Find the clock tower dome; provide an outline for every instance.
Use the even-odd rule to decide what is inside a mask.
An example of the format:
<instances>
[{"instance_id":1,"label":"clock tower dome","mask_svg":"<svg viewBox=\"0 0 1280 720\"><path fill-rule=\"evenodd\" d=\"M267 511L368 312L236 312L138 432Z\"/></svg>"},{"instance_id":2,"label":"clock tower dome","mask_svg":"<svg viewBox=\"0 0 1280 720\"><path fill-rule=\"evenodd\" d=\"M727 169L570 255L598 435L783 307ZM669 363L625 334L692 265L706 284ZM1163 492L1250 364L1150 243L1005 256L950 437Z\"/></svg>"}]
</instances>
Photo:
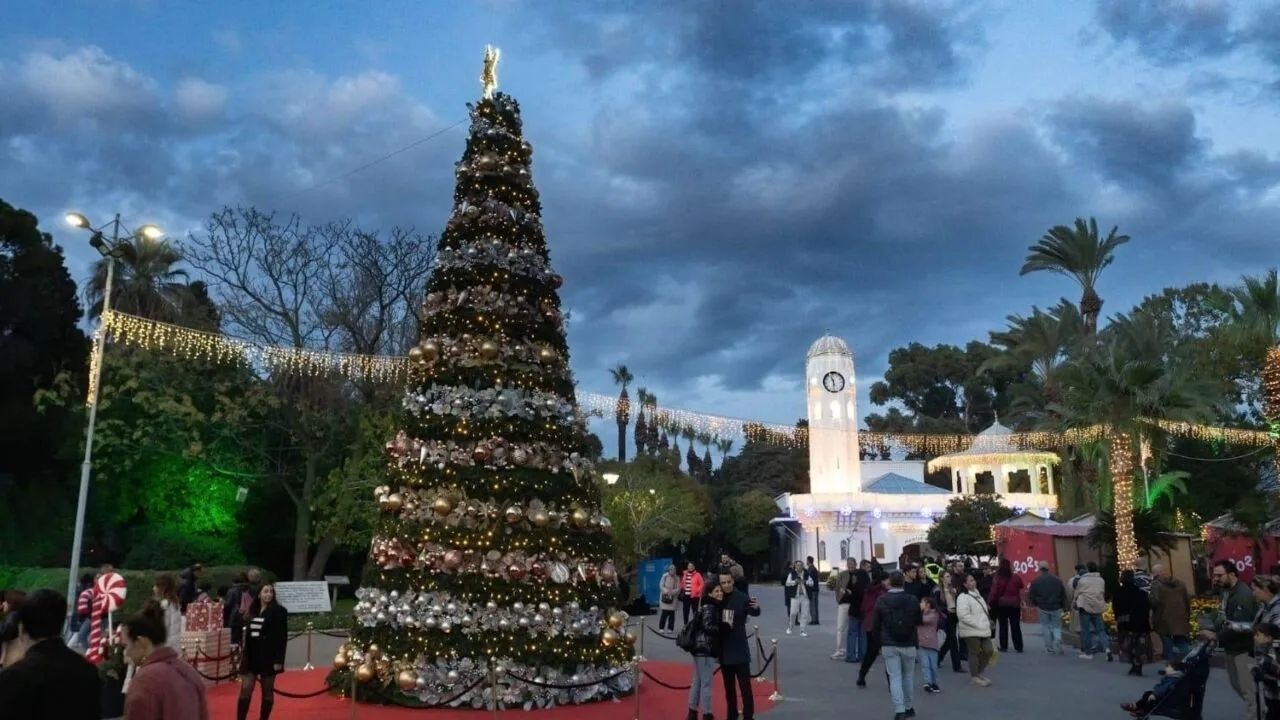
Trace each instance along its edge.
<instances>
[{"instance_id":1,"label":"clock tower dome","mask_svg":"<svg viewBox=\"0 0 1280 720\"><path fill-rule=\"evenodd\" d=\"M857 391L853 356L847 344L841 339L828 334L815 341L807 352L805 373L807 408L809 427L809 470L811 494L844 493L859 493L862 489L859 453Z\"/></svg>"}]
</instances>

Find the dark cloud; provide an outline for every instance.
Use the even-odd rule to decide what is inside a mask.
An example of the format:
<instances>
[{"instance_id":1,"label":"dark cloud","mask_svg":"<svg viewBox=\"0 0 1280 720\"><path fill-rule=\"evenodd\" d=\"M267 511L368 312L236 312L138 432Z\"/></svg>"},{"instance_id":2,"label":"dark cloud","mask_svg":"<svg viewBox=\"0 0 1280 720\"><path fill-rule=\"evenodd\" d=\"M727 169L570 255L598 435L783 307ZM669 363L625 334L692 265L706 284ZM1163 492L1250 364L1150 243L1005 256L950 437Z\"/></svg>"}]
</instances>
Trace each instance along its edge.
<instances>
[{"instance_id":1,"label":"dark cloud","mask_svg":"<svg viewBox=\"0 0 1280 720\"><path fill-rule=\"evenodd\" d=\"M1226 54L1237 46L1239 39L1232 27L1230 3L1211 0L1130 0L1119 2L1099 0L1096 7L1096 21L1118 43L1132 43L1144 54L1161 63L1179 63Z\"/></svg>"}]
</instances>

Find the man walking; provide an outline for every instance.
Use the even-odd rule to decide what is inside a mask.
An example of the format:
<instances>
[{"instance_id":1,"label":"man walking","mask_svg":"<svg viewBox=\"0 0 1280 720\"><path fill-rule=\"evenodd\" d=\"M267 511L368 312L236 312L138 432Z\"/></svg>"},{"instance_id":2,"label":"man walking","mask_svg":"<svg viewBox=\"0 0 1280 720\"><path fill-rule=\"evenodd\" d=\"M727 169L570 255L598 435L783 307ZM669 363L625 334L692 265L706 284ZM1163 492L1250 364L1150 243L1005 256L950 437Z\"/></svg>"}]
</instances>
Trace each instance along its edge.
<instances>
[{"instance_id":1,"label":"man walking","mask_svg":"<svg viewBox=\"0 0 1280 720\"><path fill-rule=\"evenodd\" d=\"M11 638L6 647L6 666L0 674L0 707L4 718L15 720L98 720L101 716L101 682L96 668L64 644L61 633L67 610L67 602L60 593L48 588L32 592L14 611L16 637Z\"/></svg>"},{"instance_id":2,"label":"man walking","mask_svg":"<svg viewBox=\"0 0 1280 720\"><path fill-rule=\"evenodd\" d=\"M1184 657L1191 650L1189 642L1191 607L1189 590L1184 582L1173 577L1165 565L1157 564L1152 567L1154 578L1150 591L1150 600L1154 622L1154 629L1160 638L1164 659L1171 663Z\"/></svg>"},{"instance_id":3,"label":"man walking","mask_svg":"<svg viewBox=\"0 0 1280 720\"><path fill-rule=\"evenodd\" d=\"M735 589L735 579L730 572L721 572L718 576L718 581L724 596L721 614L721 640L720 665L724 684L727 709L727 720L739 720L737 694L742 693L741 720L754 720L754 701L750 680L750 651L745 630L747 616L758 616L762 613L756 600Z\"/></svg>"},{"instance_id":4,"label":"man walking","mask_svg":"<svg viewBox=\"0 0 1280 720\"><path fill-rule=\"evenodd\" d=\"M1237 568L1232 560L1225 559L1213 565L1212 576L1213 586L1221 591L1221 608L1223 620L1214 631L1202 631L1201 635L1206 639L1217 639L1225 654L1227 675L1233 689L1245 702L1247 720L1259 720L1256 683L1251 673L1251 653L1253 646L1252 624L1258 611L1258 604L1252 592L1246 584L1239 581Z\"/></svg>"},{"instance_id":5,"label":"man walking","mask_svg":"<svg viewBox=\"0 0 1280 720\"><path fill-rule=\"evenodd\" d=\"M813 556L808 556L804 572L805 580L805 589L808 596L810 619L809 625L818 625L819 599L819 592L821 580L819 572L815 565Z\"/></svg>"},{"instance_id":6,"label":"man walking","mask_svg":"<svg viewBox=\"0 0 1280 720\"><path fill-rule=\"evenodd\" d=\"M855 577L856 561L849 557L846 561L846 569L841 571L837 577L835 588L837 603L836 647L831 657L835 660L846 659L847 651L847 640L846 636L850 617L849 611Z\"/></svg>"},{"instance_id":7,"label":"man walking","mask_svg":"<svg viewBox=\"0 0 1280 720\"><path fill-rule=\"evenodd\" d=\"M1050 654L1062 654L1062 616L1066 601L1066 586L1057 576L1052 574L1048 563L1042 560L1039 564L1039 575L1029 586L1028 601L1038 612L1046 652Z\"/></svg>"},{"instance_id":8,"label":"man walking","mask_svg":"<svg viewBox=\"0 0 1280 720\"><path fill-rule=\"evenodd\" d=\"M915 716L911 694L914 682L918 635L917 627L923 622L919 599L904 590L905 577L901 571L893 571L889 576L889 591L876 601L873 624L878 634L889 680L890 692L895 708L894 720L901 720Z\"/></svg>"}]
</instances>

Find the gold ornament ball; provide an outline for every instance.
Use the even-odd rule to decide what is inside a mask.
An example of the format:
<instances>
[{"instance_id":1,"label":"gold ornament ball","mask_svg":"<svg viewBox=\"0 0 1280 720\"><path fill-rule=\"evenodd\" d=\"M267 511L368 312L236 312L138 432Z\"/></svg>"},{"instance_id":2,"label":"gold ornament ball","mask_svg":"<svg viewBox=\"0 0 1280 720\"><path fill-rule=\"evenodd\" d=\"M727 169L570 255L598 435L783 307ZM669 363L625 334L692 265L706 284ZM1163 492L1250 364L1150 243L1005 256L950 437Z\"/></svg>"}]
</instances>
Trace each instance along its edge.
<instances>
[{"instance_id":1,"label":"gold ornament ball","mask_svg":"<svg viewBox=\"0 0 1280 720\"><path fill-rule=\"evenodd\" d=\"M511 506L505 510L505 521L510 524L515 524L519 522L523 516L523 513L518 506Z\"/></svg>"},{"instance_id":2,"label":"gold ornament ball","mask_svg":"<svg viewBox=\"0 0 1280 720\"><path fill-rule=\"evenodd\" d=\"M633 632L627 631L623 637L626 644L630 646L634 646L637 643L638 639L637 635Z\"/></svg>"},{"instance_id":3,"label":"gold ornament ball","mask_svg":"<svg viewBox=\"0 0 1280 720\"><path fill-rule=\"evenodd\" d=\"M417 681L417 674L411 670L406 669L401 671L397 675L397 684L401 690L407 692L415 689Z\"/></svg>"},{"instance_id":4,"label":"gold ornament ball","mask_svg":"<svg viewBox=\"0 0 1280 720\"><path fill-rule=\"evenodd\" d=\"M544 510L540 509L535 511L531 516L530 519L534 526L540 528L545 528L551 521L550 514Z\"/></svg>"},{"instance_id":5,"label":"gold ornament ball","mask_svg":"<svg viewBox=\"0 0 1280 720\"><path fill-rule=\"evenodd\" d=\"M400 493L392 493L387 498L386 506L388 510L394 512L400 510L403 506L404 502L403 497Z\"/></svg>"},{"instance_id":6,"label":"gold ornament ball","mask_svg":"<svg viewBox=\"0 0 1280 720\"><path fill-rule=\"evenodd\" d=\"M415 346L409 349L408 354L409 359L414 362L419 362L423 360L424 352L420 346Z\"/></svg>"},{"instance_id":7,"label":"gold ornament ball","mask_svg":"<svg viewBox=\"0 0 1280 720\"><path fill-rule=\"evenodd\" d=\"M342 670L346 668L349 662L349 657L344 653L340 652L335 655L333 662L333 668L336 670Z\"/></svg>"},{"instance_id":8,"label":"gold ornament ball","mask_svg":"<svg viewBox=\"0 0 1280 720\"><path fill-rule=\"evenodd\" d=\"M541 347L538 352L538 358L541 363L550 363L555 359L556 355L554 351L549 347Z\"/></svg>"},{"instance_id":9,"label":"gold ornament ball","mask_svg":"<svg viewBox=\"0 0 1280 720\"><path fill-rule=\"evenodd\" d=\"M480 346L480 356L486 360L492 360L498 357L499 351L498 345L494 341L485 340Z\"/></svg>"},{"instance_id":10,"label":"gold ornament ball","mask_svg":"<svg viewBox=\"0 0 1280 720\"><path fill-rule=\"evenodd\" d=\"M621 613L614 611L608 616L607 621L609 627L616 630L622 628L625 622L625 619Z\"/></svg>"},{"instance_id":11,"label":"gold ornament ball","mask_svg":"<svg viewBox=\"0 0 1280 720\"><path fill-rule=\"evenodd\" d=\"M589 519L589 514L583 508L578 508L573 510L571 517L572 524L577 527L581 527L587 523Z\"/></svg>"},{"instance_id":12,"label":"gold ornament ball","mask_svg":"<svg viewBox=\"0 0 1280 720\"><path fill-rule=\"evenodd\" d=\"M376 658L380 653L380 648L377 644L373 644L368 647L366 652L367 656L371 658Z\"/></svg>"},{"instance_id":13,"label":"gold ornament ball","mask_svg":"<svg viewBox=\"0 0 1280 720\"><path fill-rule=\"evenodd\" d=\"M435 340L429 340L420 344L419 348L422 352L421 359L427 362L433 362L439 357L440 351L440 346Z\"/></svg>"},{"instance_id":14,"label":"gold ornament ball","mask_svg":"<svg viewBox=\"0 0 1280 720\"><path fill-rule=\"evenodd\" d=\"M487 461L491 454L491 452L487 446L481 445L477 445L473 451L473 457L475 461L483 463L483 462Z\"/></svg>"},{"instance_id":15,"label":"gold ornament ball","mask_svg":"<svg viewBox=\"0 0 1280 720\"><path fill-rule=\"evenodd\" d=\"M374 669L370 664L366 663L360 665L356 670L356 679L361 683L366 683L374 679L375 673Z\"/></svg>"},{"instance_id":16,"label":"gold ornament ball","mask_svg":"<svg viewBox=\"0 0 1280 720\"><path fill-rule=\"evenodd\" d=\"M605 629L601 636L601 642L607 647L613 647L620 639L618 632L613 629Z\"/></svg>"},{"instance_id":17,"label":"gold ornament ball","mask_svg":"<svg viewBox=\"0 0 1280 720\"><path fill-rule=\"evenodd\" d=\"M446 497L443 496L436 499L433 504L433 511L440 516L447 515L453 510L453 503Z\"/></svg>"}]
</instances>

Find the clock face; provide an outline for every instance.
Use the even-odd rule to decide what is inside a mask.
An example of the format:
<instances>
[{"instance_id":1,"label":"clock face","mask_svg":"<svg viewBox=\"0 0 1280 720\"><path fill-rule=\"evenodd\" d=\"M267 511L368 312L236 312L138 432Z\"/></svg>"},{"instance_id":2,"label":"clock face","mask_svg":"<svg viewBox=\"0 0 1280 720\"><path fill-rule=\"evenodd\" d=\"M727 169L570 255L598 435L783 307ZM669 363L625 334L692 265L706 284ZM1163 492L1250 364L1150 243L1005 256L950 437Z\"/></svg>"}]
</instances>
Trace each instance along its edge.
<instances>
[{"instance_id":1,"label":"clock face","mask_svg":"<svg viewBox=\"0 0 1280 720\"><path fill-rule=\"evenodd\" d=\"M827 373L823 378L823 385L826 390L833 393L837 393L843 390L845 386L845 379L840 373L833 371Z\"/></svg>"}]
</instances>

